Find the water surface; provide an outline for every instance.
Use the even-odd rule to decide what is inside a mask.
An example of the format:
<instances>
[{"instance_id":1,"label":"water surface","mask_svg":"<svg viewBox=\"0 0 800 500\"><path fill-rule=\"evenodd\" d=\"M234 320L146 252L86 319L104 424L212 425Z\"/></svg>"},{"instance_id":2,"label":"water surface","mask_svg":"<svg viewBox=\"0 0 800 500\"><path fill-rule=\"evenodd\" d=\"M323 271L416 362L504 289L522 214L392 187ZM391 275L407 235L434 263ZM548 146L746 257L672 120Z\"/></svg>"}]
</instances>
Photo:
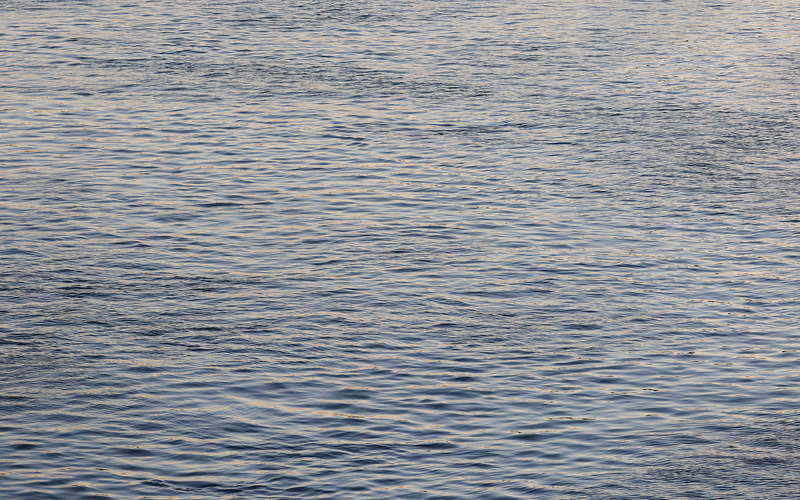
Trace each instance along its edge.
<instances>
[{"instance_id":1,"label":"water surface","mask_svg":"<svg viewBox=\"0 0 800 500\"><path fill-rule=\"evenodd\" d=\"M794 2L630 1L275 1L9 0L0 4L0 297L0 494L14 499L239 499L262 498L489 499L796 499L800 493L800 304L799 193L800 189L800 11Z\"/></svg>"}]
</instances>

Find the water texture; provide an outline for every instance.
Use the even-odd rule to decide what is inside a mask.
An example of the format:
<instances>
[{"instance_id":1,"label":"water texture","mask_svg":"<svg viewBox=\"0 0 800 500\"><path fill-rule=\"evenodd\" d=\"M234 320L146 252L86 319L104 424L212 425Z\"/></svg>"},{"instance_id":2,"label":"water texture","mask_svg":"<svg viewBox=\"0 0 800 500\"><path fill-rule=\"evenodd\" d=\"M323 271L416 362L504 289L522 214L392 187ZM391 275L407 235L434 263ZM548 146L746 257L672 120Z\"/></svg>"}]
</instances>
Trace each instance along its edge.
<instances>
[{"instance_id":1,"label":"water texture","mask_svg":"<svg viewBox=\"0 0 800 500\"><path fill-rule=\"evenodd\" d=\"M282 1L4 0L0 6L0 495L9 499L667 499L795 499L800 497L800 99L800 8L795 1L692 1L334 0Z\"/></svg>"}]
</instances>

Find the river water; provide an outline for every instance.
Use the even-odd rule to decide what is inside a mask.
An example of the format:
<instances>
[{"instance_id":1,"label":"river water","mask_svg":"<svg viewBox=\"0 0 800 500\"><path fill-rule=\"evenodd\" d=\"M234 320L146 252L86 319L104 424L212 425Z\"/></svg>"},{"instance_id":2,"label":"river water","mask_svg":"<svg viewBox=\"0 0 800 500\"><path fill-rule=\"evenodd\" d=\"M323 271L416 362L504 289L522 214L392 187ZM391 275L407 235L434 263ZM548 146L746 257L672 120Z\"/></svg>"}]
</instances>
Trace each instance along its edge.
<instances>
[{"instance_id":1,"label":"river water","mask_svg":"<svg viewBox=\"0 0 800 500\"><path fill-rule=\"evenodd\" d=\"M0 14L0 497L11 499L524 499L797 499L800 492L800 10L795 0L690 1L338 0L279 1L3 0Z\"/></svg>"}]
</instances>

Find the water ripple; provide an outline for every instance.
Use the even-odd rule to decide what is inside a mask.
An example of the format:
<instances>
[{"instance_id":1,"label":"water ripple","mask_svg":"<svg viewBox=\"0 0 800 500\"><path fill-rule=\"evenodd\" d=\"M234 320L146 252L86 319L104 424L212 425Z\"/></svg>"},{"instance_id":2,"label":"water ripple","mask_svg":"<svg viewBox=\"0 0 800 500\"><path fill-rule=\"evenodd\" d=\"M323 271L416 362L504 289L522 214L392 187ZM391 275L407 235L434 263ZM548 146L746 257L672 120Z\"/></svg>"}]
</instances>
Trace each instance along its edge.
<instances>
[{"instance_id":1,"label":"water ripple","mask_svg":"<svg viewBox=\"0 0 800 500\"><path fill-rule=\"evenodd\" d=\"M5 72L0 87L0 257L0 444L1 494L19 499L160 498L653 498L797 498L798 318L798 109L797 8L782 0L765 5L670 2L563 3L324 1L300 4L265 2L62 2L11 0L0 5Z\"/></svg>"}]
</instances>

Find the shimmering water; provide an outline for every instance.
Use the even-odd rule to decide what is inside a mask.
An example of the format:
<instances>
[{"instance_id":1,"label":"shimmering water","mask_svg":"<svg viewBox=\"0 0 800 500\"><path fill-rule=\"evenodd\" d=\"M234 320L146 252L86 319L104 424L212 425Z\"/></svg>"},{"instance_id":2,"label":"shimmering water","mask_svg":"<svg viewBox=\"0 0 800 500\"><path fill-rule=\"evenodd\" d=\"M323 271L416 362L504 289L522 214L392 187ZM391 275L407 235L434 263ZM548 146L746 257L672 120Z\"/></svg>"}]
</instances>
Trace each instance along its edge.
<instances>
[{"instance_id":1,"label":"shimmering water","mask_svg":"<svg viewBox=\"0 0 800 500\"><path fill-rule=\"evenodd\" d=\"M334 0L282 1L4 0L0 5L0 494L3 499L248 499L252 498L493 499L795 499L800 497L800 108L800 9L795 1L692 1Z\"/></svg>"}]
</instances>

